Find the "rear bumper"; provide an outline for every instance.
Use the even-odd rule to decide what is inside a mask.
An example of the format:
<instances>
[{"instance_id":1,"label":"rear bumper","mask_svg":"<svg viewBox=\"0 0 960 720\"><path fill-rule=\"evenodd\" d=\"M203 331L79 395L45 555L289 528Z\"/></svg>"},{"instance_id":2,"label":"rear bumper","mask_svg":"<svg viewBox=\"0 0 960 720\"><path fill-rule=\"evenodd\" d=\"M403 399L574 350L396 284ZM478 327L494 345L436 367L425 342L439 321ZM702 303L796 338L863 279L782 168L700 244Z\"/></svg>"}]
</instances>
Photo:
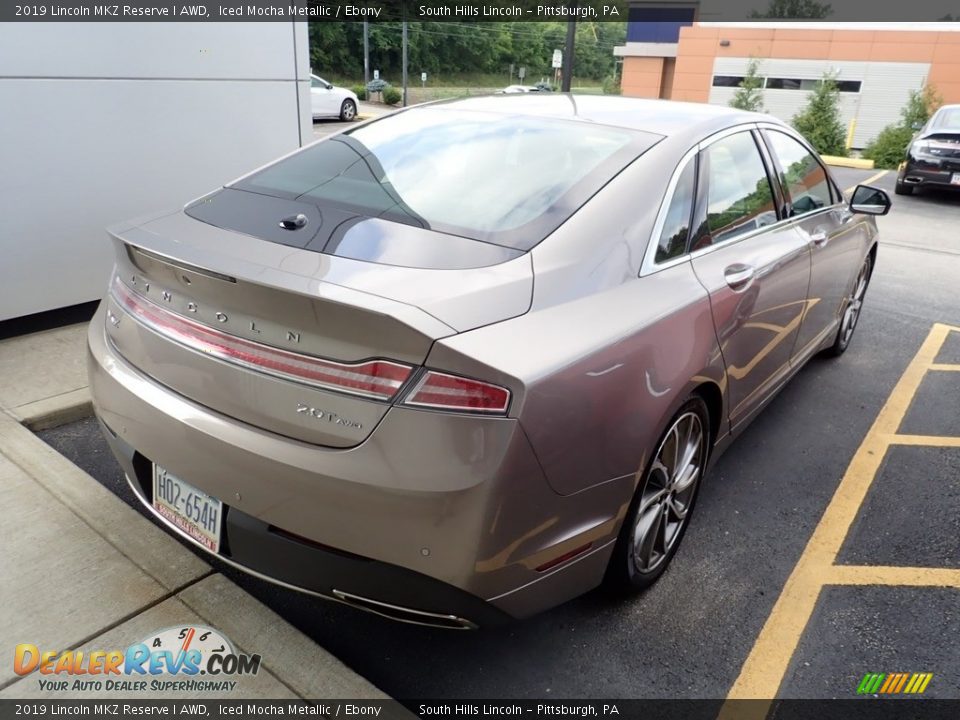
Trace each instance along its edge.
<instances>
[{"instance_id":1,"label":"rear bumper","mask_svg":"<svg viewBox=\"0 0 960 720\"><path fill-rule=\"evenodd\" d=\"M292 537L279 529L225 504L219 559L254 576L306 593L356 606L400 621L455 629L471 629L502 624L510 618L506 613L470 594L422 574ZM125 472L130 488L143 505L162 523L203 550L208 550L182 533L151 506L151 462L118 436L101 419L100 424L111 448Z\"/></svg>"},{"instance_id":2,"label":"rear bumper","mask_svg":"<svg viewBox=\"0 0 960 720\"><path fill-rule=\"evenodd\" d=\"M951 161L940 161L928 162L912 158L904 164L898 175L898 182L908 186L934 186L946 188L960 189L960 185L952 184L951 180L953 176L960 173L960 159Z\"/></svg>"},{"instance_id":3,"label":"rear bumper","mask_svg":"<svg viewBox=\"0 0 960 720\"><path fill-rule=\"evenodd\" d=\"M107 343L101 309L92 321L88 338L90 384L96 413L107 429L105 434L139 499L149 508L152 461L225 503L220 559L274 582L408 621L448 627L486 626L535 613L585 592L600 582L631 493L631 483L613 481L570 498L555 494L547 483L519 423L511 419L444 415L427 411L392 409L369 439L351 449L321 448L260 430L197 405L146 377L124 361ZM535 570L552 559L589 543L590 551L545 572Z\"/></svg>"}]
</instances>

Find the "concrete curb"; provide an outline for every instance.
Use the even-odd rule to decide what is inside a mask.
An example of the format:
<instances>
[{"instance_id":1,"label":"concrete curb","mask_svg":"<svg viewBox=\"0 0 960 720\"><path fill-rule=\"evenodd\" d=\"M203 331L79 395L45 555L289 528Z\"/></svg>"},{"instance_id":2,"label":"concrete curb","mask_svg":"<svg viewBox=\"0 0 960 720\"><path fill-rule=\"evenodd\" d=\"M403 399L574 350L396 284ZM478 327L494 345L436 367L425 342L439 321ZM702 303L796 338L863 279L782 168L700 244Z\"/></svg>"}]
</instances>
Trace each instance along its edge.
<instances>
[{"instance_id":1,"label":"concrete curb","mask_svg":"<svg viewBox=\"0 0 960 720\"><path fill-rule=\"evenodd\" d=\"M178 622L193 622L192 615L226 634L247 652L262 654L265 669L275 682L262 682L263 691L274 694L279 686L287 688L292 696L308 699L353 699L386 700L390 698L252 596L212 569L195 555L21 425L8 411L0 411L0 453L61 503L167 593L165 603L175 603L165 614L151 620L158 605L152 600L135 612L118 618L87 637L82 647L110 641L125 627L130 633L157 630L150 622L160 622L160 617L179 618ZM29 677L18 679L5 687L0 695L7 697L50 697L49 692L39 692ZM73 699L86 696L80 691L65 694ZM260 687L248 689L256 694Z\"/></svg>"},{"instance_id":2,"label":"concrete curb","mask_svg":"<svg viewBox=\"0 0 960 720\"><path fill-rule=\"evenodd\" d=\"M245 652L262 655L262 673L241 683L231 698L282 697L309 699L389 700L389 697L223 575L36 436L33 431L51 428L90 416L93 409L84 371L85 323L3 341L2 367L11 383L6 389L7 407L0 407L0 491L14 519L25 524L10 554L0 564L0 601L9 614L0 624L0 635L15 642L43 642L61 649L119 647L168 626L197 622L220 630ZM0 697L79 698L103 695L94 691L42 689L33 676L18 677L0 672ZM69 552L46 552L27 540L42 525L47 533L72 538ZM33 612L34 592L66 596L49 612ZM147 698L153 695L139 692L132 697Z\"/></svg>"},{"instance_id":3,"label":"concrete curb","mask_svg":"<svg viewBox=\"0 0 960 720\"><path fill-rule=\"evenodd\" d=\"M838 167L842 167L858 169L874 169L874 161L866 159L834 156L820 155L821 159L828 165Z\"/></svg>"},{"instance_id":4,"label":"concrete curb","mask_svg":"<svg viewBox=\"0 0 960 720\"><path fill-rule=\"evenodd\" d=\"M88 417L93 413L92 404L88 388L79 389L53 397L36 401L19 406L11 410L13 417L34 432L53 428Z\"/></svg>"}]
</instances>

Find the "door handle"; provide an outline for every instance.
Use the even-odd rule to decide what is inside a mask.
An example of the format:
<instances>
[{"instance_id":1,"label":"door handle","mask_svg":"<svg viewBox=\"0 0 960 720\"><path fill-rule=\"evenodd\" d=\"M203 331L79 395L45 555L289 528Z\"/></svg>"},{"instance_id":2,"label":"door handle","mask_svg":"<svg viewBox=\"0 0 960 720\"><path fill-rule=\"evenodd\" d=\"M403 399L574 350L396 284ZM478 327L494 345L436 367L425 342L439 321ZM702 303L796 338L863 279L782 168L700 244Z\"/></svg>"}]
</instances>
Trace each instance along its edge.
<instances>
[{"instance_id":1,"label":"door handle","mask_svg":"<svg viewBox=\"0 0 960 720\"><path fill-rule=\"evenodd\" d=\"M829 237L824 229L818 227L814 232L809 235L810 244L816 247L824 247L829 241Z\"/></svg>"},{"instance_id":2,"label":"door handle","mask_svg":"<svg viewBox=\"0 0 960 720\"><path fill-rule=\"evenodd\" d=\"M740 290L744 289L751 283L755 276L755 268L751 266L737 263L729 266L724 270L724 278L729 287L734 290Z\"/></svg>"}]
</instances>

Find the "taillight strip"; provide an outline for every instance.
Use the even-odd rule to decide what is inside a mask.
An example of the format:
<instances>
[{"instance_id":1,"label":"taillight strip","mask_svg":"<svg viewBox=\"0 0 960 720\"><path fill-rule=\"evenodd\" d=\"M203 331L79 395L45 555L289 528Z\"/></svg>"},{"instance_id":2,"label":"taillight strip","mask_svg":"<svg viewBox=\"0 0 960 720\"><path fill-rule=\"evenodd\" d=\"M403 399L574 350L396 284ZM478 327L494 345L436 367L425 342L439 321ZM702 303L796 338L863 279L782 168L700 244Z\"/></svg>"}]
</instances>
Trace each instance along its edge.
<instances>
[{"instance_id":1,"label":"taillight strip","mask_svg":"<svg viewBox=\"0 0 960 720\"><path fill-rule=\"evenodd\" d=\"M457 412L496 414L505 414L509 406L511 392L503 387L482 381L432 370L428 370L403 401L404 405Z\"/></svg>"},{"instance_id":2,"label":"taillight strip","mask_svg":"<svg viewBox=\"0 0 960 720\"><path fill-rule=\"evenodd\" d=\"M156 332L182 345L225 361L274 376L330 390L348 393L385 401L393 398L411 374L413 367L392 361L376 360L353 363L343 363L322 359L269 346L232 335L176 314L129 290L119 278L115 277L112 294L121 307L140 322Z\"/></svg>"}]
</instances>

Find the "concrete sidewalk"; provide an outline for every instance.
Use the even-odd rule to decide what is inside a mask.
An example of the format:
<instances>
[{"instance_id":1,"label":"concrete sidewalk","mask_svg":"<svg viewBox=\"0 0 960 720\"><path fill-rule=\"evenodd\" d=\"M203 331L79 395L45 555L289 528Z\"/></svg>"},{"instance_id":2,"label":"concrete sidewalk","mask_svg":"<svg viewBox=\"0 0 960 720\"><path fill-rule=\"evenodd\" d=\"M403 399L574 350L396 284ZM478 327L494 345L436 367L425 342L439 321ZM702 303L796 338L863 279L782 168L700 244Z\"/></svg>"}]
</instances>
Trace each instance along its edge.
<instances>
[{"instance_id":1,"label":"concrete sidewalk","mask_svg":"<svg viewBox=\"0 0 960 720\"><path fill-rule=\"evenodd\" d=\"M85 323L0 341L0 506L4 514L4 548L0 558L0 648L10 658L17 643L32 643L42 650L120 650L171 627L201 625L219 630L241 652L262 655L261 669L255 676L236 676L236 690L215 695L228 698L384 699L388 697L177 542L35 436L28 428L52 427L91 413L85 368ZM104 692L72 690L76 676L32 674L17 676L10 661L0 664L0 698L61 698L104 697ZM205 692L110 693L110 697L211 697ZM41 689L40 680L68 680L67 691ZM80 679L111 679L81 674ZM115 674L114 680L137 679Z\"/></svg>"},{"instance_id":2,"label":"concrete sidewalk","mask_svg":"<svg viewBox=\"0 0 960 720\"><path fill-rule=\"evenodd\" d=\"M395 106L390 106L380 103L365 101L360 101L358 108L358 119L364 120L382 116L396 111L400 108Z\"/></svg>"}]
</instances>

